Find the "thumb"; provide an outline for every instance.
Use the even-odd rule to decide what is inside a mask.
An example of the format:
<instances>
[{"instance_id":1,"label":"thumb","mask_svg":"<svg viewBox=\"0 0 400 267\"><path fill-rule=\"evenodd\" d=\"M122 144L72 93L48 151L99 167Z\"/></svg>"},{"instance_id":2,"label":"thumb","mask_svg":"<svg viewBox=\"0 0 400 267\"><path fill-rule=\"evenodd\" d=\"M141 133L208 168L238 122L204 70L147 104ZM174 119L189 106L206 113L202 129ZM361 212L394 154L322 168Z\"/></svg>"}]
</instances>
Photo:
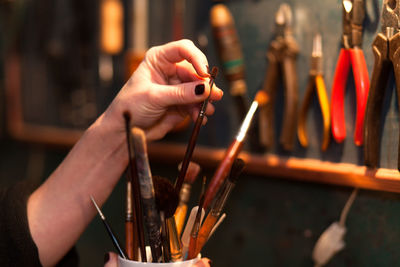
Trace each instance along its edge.
<instances>
[{"instance_id":1,"label":"thumb","mask_svg":"<svg viewBox=\"0 0 400 267\"><path fill-rule=\"evenodd\" d=\"M118 267L118 258L117 254L116 254L112 252L107 252L104 257L104 267Z\"/></svg>"},{"instance_id":2,"label":"thumb","mask_svg":"<svg viewBox=\"0 0 400 267\"><path fill-rule=\"evenodd\" d=\"M194 82L190 82L173 85L159 85L156 95L159 104L163 106L180 105L191 104L200 102L206 99L210 91L209 88L208 82L204 81L196 81Z\"/></svg>"}]
</instances>

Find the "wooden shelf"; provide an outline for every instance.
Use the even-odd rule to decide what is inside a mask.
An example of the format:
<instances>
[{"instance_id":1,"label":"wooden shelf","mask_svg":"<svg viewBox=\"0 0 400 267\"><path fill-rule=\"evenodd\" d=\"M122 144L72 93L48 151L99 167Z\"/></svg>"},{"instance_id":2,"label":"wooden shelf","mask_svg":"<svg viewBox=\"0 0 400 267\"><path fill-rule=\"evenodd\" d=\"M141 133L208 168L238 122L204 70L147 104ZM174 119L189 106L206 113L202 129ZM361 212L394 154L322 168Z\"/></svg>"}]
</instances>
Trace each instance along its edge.
<instances>
[{"instance_id":1,"label":"wooden shelf","mask_svg":"<svg viewBox=\"0 0 400 267\"><path fill-rule=\"evenodd\" d=\"M321 183L361 188L366 189L393 192L400 193L400 173L396 170L379 168L381 169L372 170L365 167L347 163L335 163L313 159L290 158L282 158L275 155L254 155L244 151L239 155L246 163L246 173L277 178L282 178L301 181ZM186 145L180 144L158 142L149 145L149 156L152 161L163 163L176 163L182 160L186 149ZM197 162L202 166L209 168L216 168L223 157L225 153L225 149L218 149L199 146L194 150L193 160Z\"/></svg>"}]
</instances>

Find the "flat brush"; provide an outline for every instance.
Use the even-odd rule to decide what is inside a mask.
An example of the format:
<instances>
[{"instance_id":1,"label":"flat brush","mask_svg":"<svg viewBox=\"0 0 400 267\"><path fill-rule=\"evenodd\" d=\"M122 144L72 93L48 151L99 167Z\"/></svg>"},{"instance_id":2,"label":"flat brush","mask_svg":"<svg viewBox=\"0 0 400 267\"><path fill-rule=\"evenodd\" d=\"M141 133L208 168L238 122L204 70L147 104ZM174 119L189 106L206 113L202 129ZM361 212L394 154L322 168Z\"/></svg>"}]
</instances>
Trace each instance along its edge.
<instances>
[{"instance_id":1,"label":"flat brush","mask_svg":"<svg viewBox=\"0 0 400 267\"><path fill-rule=\"evenodd\" d=\"M162 262L162 241L160 229L161 229L161 222L159 213L156 207L154 188L152 178L152 176L148 159L146 139L144 131L136 127L132 129L133 144L136 163L140 187L140 193L146 232L149 242L151 250L153 262Z\"/></svg>"},{"instance_id":2,"label":"flat brush","mask_svg":"<svg viewBox=\"0 0 400 267\"><path fill-rule=\"evenodd\" d=\"M134 159L132 139L131 130L130 126L131 118L128 112L124 112L123 116L125 121L127 143L129 160L128 164L129 168L128 173L127 187L126 224L126 242L127 246L128 256L134 260L138 259L137 247L139 246L140 250L141 257L141 261L147 262L147 258L145 246L144 231L141 200L140 197L140 186L135 163L134 164L135 159ZM134 238L134 234L136 234L137 238ZM132 198L132 190L133 192L133 199ZM132 199L134 204L132 206Z\"/></svg>"},{"instance_id":3,"label":"flat brush","mask_svg":"<svg viewBox=\"0 0 400 267\"><path fill-rule=\"evenodd\" d=\"M187 212L187 206L190 196L192 184L193 184L201 170L200 165L192 161L189 164L182 187L179 193L179 203L177 208L176 209L175 214L175 218L178 234L179 237L181 235L186 216ZM178 168L181 168L181 164L180 167Z\"/></svg>"},{"instance_id":4,"label":"flat brush","mask_svg":"<svg viewBox=\"0 0 400 267\"><path fill-rule=\"evenodd\" d=\"M228 198L238 179L244 168L245 164L243 160L237 157L234 162L231 169L230 174L217 198L216 199L209 213L201 227L198 235L195 254L196 255L199 253L209 238L210 234L218 220Z\"/></svg>"},{"instance_id":5,"label":"flat brush","mask_svg":"<svg viewBox=\"0 0 400 267\"><path fill-rule=\"evenodd\" d=\"M182 245L178 236L175 221L174 214L179 198L171 181L164 177L158 176L153 176L153 182L155 191L156 203L159 210L165 217L165 223L164 230L166 233L165 235L168 239L163 242L164 252L164 258L166 262L173 261L173 262L177 261L182 260Z\"/></svg>"},{"instance_id":6,"label":"flat brush","mask_svg":"<svg viewBox=\"0 0 400 267\"><path fill-rule=\"evenodd\" d=\"M199 204L199 208L197 211L196 217L193 226L192 230L191 230L189 247L188 251L188 255L187 259L189 260L194 258L198 255L196 253L195 255L198 235L201 223L202 208L204 200L204 195L206 182L206 178L204 175L203 180L202 187Z\"/></svg>"},{"instance_id":7,"label":"flat brush","mask_svg":"<svg viewBox=\"0 0 400 267\"><path fill-rule=\"evenodd\" d=\"M101 211L97 204L92 196L90 196L91 199L94 205L97 210L104 225L112 241L114 246L117 250L119 254L122 258L126 259L126 256L122 249L120 245L120 243L112 230L105 217Z\"/></svg>"},{"instance_id":8,"label":"flat brush","mask_svg":"<svg viewBox=\"0 0 400 267\"><path fill-rule=\"evenodd\" d=\"M187 148L182 162L182 166L175 184L175 188L178 193L180 192L182 187L188 166L192 156L197 139L205 114L207 105L209 101L211 94L214 81L218 73L218 67L213 67L210 74L210 92L207 98L203 101L202 106L199 113L193 129L191 134Z\"/></svg>"},{"instance_id":9,"label":"flat brush","mask_svg":"<svg viewBox=\"0 0 400 267\"><path fill-rule=\"evenodd\" d=\"M227 150L224 157L210 182L206 192L204 202L202 206L206 211L209 206L223 183L228 175L232 165L234 161L240 152L242 148L244 141L245 137L250 126L251 122L258 107L264 105L268 102L269 98L267 94L263 91L258 91L253 102L250 107L235 139Z\"/></svg>"}]
</instances>

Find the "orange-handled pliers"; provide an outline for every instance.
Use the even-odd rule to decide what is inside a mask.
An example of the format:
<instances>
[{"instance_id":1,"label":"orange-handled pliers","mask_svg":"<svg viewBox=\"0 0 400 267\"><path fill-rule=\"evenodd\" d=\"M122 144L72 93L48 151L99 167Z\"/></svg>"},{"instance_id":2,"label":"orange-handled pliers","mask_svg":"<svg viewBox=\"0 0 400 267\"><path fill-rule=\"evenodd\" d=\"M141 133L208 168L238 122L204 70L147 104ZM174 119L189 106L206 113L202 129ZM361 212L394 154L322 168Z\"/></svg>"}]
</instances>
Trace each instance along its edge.
<instances>
[{"instance_id":1,"label":"orange-handled pliers","mask_svg":"<svg viewBox=\"0 0 400 267\"><path fill-rule=\"evenodd\" d=\"M306 90L304 99L300 110L297 128L297 132L300 143L303 147L308 147L308 142L306 126L307 116L307 111L310 105L312 98L314 90L315 90L318 98L319 105L321 110L323 122L323 138L321 147L322 151L326 150L329 144L330 134L330 113L329 102L327 94L323 76L322 55L322 47L321 34L316 34L313 40L313 49L311 59L311 63L310 74L308 84Z\"/></svg>"},{"instance_id":2,"label":"orange-handled pliers","mask_svg":"<svg viewBox=\"0 0 400 267\"><path fill-rule=\"evenodd\" d=\"M365 0L343 0L343 33L342 40L343 46L341 49L336 68L333 83L331 101L332 133L336 142L340 143L346 138L346 133L344 111L344 95L350 64L352 65L354 78L356 89L356 99L357 103L356 118L354 137L355 144L359 146L363 144L363 133L364 117L369 88L369 79L368 72L363 51L361 48L362 42L362 26L365 15Z\"/></svg>"}]
</instances>

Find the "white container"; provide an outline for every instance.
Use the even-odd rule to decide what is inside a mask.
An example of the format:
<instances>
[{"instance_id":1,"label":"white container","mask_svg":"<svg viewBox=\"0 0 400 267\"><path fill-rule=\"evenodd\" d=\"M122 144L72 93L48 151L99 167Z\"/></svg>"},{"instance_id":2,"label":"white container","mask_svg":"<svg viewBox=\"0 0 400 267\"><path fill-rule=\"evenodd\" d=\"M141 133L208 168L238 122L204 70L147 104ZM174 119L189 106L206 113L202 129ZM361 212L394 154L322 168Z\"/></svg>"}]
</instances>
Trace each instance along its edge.
<instances>
[{"instance_id":1,"label":"white container","mask_svg":"<svg viewBox=\"0 0 400 267\"><path fill-rule=\"evenodd\" d=\"M199 257L191 260L176 262L162 263L142 262L133 261L124 259L119 256L118 257L118 267L190 267L198 261L199 261Z\"/></svg>"}]
</instances>

